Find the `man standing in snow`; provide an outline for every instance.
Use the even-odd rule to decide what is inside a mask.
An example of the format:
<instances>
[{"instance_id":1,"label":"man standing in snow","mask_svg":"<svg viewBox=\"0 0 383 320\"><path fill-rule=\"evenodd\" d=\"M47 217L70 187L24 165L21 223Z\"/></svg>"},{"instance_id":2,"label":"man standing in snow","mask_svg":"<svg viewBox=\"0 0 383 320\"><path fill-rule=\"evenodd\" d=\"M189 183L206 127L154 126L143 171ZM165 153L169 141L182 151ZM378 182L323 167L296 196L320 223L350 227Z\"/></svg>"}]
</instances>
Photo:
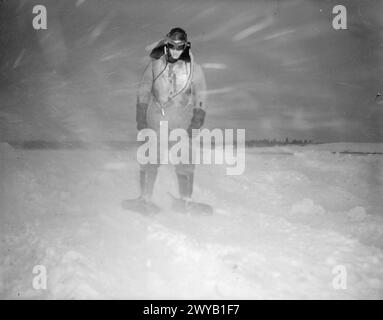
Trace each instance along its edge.
<instances>
[{"instance_id":1,"label":"man standing in snow","mask_svg":"<svg viewBox=\"0 0 383 320\"><path fill-rule=\"evenodd\" d=\"M155 47L150 54L151 61L146 68L138 92L136 111L137 130L148 128L154 130L159 137L160 121L167 121L169 130L178 129L184 129L192 139L192 129L200 129L204 123L205 115L205 95L206 88L205 79L202 69L194 60L190 49L191 45L188 41L186 32L180 28L173 28ZM140 186L141 192L140 197L136 200L143 211L156 211L156 206L151 200L160 162L160 160L155 164L140 165ZM190 203L193 190L193 182L195 165L190 162L175 165L180 199L176 200L178 209L187 210Z\"/></svg>"}]
</instances>

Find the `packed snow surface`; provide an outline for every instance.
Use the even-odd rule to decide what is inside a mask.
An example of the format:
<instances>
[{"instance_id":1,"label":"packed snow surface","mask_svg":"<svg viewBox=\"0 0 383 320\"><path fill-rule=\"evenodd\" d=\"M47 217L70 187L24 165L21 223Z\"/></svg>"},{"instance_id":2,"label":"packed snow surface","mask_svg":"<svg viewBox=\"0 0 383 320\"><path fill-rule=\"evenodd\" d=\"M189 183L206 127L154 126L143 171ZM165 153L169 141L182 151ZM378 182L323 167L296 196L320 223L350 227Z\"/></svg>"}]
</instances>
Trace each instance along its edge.
<instances>
[{"instance_id":1,"label":"packed snow surface","mask_svg":"<svg viewBox=\"0 0 383 320\"><path fill-rule=\"evenodd\" d=\"M298 147L253 148L246 151L246 171L240 176L227 176L224 165L199 165L196 171L194 199L211 203L217 211L211 216L191 216L170 211L171 199L167 192L177 193L175 174L171 165L161 167L153 200L164 209L161 213L150 217L122 210L121 200L138 196L138 168L134 149L120 150L106 148L54 150L28 150L15 148L7 143L0 143L0 298L38 299L155 298L267 299L272 298L334 299L383 298L383 156L378 154L360 156L333 152L345 150L343 145L325 145ZM34 266L44 266L47 273L47 289L37 291L33 285L34 277L41 275L33 272ZM346 271L346 288L337 286L337 270ZM352 144L353 151L365 150L365 144Z\"/></svg>"}]
</instances>

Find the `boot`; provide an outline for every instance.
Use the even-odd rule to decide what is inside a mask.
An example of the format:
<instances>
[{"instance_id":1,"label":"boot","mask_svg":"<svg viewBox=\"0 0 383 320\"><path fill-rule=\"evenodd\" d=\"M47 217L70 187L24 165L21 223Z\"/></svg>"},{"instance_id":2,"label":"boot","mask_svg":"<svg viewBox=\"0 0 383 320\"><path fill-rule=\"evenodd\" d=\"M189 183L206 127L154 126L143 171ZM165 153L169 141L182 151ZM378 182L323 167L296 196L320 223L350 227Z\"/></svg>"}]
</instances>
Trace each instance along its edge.
<instances>
[{"instance_id":1,"label":"boot","mask_svg":"<svg viewBox=\"0 0 383 320\"><path fill-rule=\"evenodd\" d=\"M179 194L180 198L175 201L173 208L179 211L184 211L184 212L188 210L188 204L190 203L192 194L193 192L193 187L194 173L186 175L184 174L177 174L177 178L179 190Z\"/></svg>"},{"instance_id":2,"label":"boot","mask_svg":"<svg viewBox=\"0 0 383 320\"><path fill-rule=\"evenodd\" d=\"M179 189L179 194L181 199L186 199L190 200L193 192L193 187L194 173L186 175L182 174L177 174L178 185Z\"/></svg>"},{"instance_id":3,"label":"boot","mask_svg":"<svg viewBox=\"0 0 383 320\"><path fill-rule=\"evenodd\" d=\"M141 193L138 198L125 200L122 203L122 207L127 210L129 210L140 213L145 215L149 215L160 212L160 208L155 204L151 201L152 193L153 195L153 190L157 175L157 170L140 170L140 185Z\"/></svg>"},{"instance_id":4,"label":"boot","mask_svg":"<svg viewBox=\"0 0 383 320\"><path fill-rule=\"evenodd\" d=\"M158 170L140 170L140 188L141 192L140 197L141 198L146 201L150 202L151 198L152 198L154 186L157 176Z\"/></svg>"}]
</instances>

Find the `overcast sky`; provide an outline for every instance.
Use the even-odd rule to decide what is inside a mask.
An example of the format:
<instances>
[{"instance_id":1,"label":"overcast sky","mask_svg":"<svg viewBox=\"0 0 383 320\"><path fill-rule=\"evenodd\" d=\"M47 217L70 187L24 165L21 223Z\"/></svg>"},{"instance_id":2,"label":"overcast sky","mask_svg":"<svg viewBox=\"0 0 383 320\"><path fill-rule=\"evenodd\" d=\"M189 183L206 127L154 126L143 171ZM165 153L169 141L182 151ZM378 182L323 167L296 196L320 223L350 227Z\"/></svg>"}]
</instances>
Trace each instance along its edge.
<instances>
[{"instance_id":1,"label":"overcast sky","mask_svg":"<svg viewBox=\"0 0 383 320\"><path fill-rule=\"evenodd\" d=\"M65 104L63 88L58 79L64 84L79 117L87 115L88 125L119 138L127 134L134 135L135 91L145 64L148 47L176 26L183 27L188 32L196 60L204 67L209 93L206 125L210 128L246 128L247 138L310 139L317 141L383 141L383 105L381 100L375 98L379 90L383 90L382 70L383 2L376 0L344 0L348 15L348 30L333 30L332 25L332 9L339 1L300 0L268 1L240 0L232 1L118 0L104 1L98 0L32 1L14 1L2 8L1 60L2 76L17 82L35 76L33 91L35 107L28 105L29 110L45 104L47 109L53 102ZM31 28L31 5L46 4L48 11L48 30L37 32ZM58 122L64 111L58 115L45 108L46 122ZM17 100L18 109L31 100L31 96ZM14 102L4 100L0 108L9 110ZM57 86L53 88L53 79L48 76L53 69Z\"/></svg>"},{"instance_id":2,"label":"overcast sky","mask_svg":"<svg viewBox=\"0 0 383 320\"><path fill-rule=\"evenodd\" d=\"M335 31L332 27L332 7L339 2L329 1L301 1L270 1L254 4L254 1L225 2L225 6L215 2L200 15L190 22L190 30L198 36L195 45L205 61L222 63L222 69L213 69L207 70L210 89L224 88L226 92L213 95L211 101L214 116L229 126L232 121L248 129L248 135L280 138L284 136L308 138L326 141L382 141L382 105L378 105L374 100L378 89L382 87L382 24L377 23L383 20L378 16L383 6L376 1L344 1L348 12L348 30Z\"/></svg>"}]
</instances>

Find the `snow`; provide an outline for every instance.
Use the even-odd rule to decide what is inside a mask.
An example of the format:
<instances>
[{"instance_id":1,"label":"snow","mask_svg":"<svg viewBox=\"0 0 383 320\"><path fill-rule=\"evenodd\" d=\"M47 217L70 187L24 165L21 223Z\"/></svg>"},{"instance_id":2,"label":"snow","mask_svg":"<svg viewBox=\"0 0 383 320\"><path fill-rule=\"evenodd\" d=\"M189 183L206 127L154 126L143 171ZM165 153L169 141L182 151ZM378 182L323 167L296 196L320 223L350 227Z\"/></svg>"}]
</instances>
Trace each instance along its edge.
<instances>
[{"instance_id":1,"label":"snow","mask_svg":"<svg viewBox=\"0 0 383 320\"><path fill-rule=\"evenodd\" d=\"M211 203L216 209L214 216L193 216L174 213L169 210L170 202L167 192L176 193L175 175L171 166L161 166L154 198L164 211L153 217L146 217L121 209L121 200L138 195L138 171L134 149L120 150L26 150L12 147L6 143L0 143L1 167L1 193L0 298L67 299L127 298L256 299L285 298L353 299L368 298L377 299L383 297L383 196L382 155L359 156L333 153L334 145L323 145L317 150L313 147L300 147L298 153L284 154L279 147L247 149L245 174L238 176L225 176L225 166L199 165L196 172L195 199ZM33 289L33 267L42 264L47 270L47 290ZM334 289L332 282L335 276L333 269L343 265L347 271L347 290ZM353 150L366 150L364 144L352 144Z\"/></svg>"}]
</instances>

